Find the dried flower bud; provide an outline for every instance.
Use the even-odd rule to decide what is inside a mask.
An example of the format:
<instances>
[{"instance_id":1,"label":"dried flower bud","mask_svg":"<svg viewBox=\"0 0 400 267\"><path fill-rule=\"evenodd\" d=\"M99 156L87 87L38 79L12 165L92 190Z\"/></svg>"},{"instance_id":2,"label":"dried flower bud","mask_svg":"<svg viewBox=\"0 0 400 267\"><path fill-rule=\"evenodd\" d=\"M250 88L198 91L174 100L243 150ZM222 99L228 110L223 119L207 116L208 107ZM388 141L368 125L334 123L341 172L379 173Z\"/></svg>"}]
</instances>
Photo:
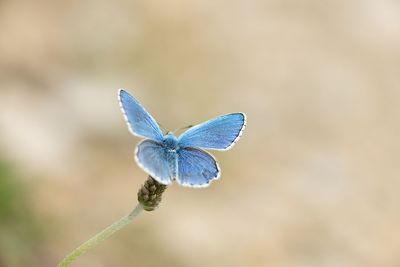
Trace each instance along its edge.
<instances>
[{"instance_id":1,"label":"dried flower bud","mask_svg":"<svg viewBox=\"0 0 400 267\"><path fill-rule=\"evenodd\" d=\"M148 211L152 211L157 208L162 199L161 200L162 194L165 190L167 186L160 183L150 176L149 176L145 183L144 184L140 189L138 192L138 200L143 206L144 210Z\"/></svg>"}]
</instances>

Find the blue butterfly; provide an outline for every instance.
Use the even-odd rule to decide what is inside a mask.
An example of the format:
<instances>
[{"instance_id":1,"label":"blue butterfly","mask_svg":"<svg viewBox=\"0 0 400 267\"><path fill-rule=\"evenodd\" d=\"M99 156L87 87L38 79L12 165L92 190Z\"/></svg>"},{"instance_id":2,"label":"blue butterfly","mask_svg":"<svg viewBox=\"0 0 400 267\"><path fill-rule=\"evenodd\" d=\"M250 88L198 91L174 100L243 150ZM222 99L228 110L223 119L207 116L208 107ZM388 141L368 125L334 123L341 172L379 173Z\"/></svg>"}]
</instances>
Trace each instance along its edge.
<instances>
[{"instance_id":1,"label":"blue butterfly","mask_svg":"<svg viewBox=\"0 0 400 267\"><path fill-rule=\"evenodd\" d=\"M165 136L160 129L157 123L153 118L140 104L134 97L122 89L119 89L119 101L121 108L129 129L132 134L146 139L140 142L137 147L135 153L135 159L138 165L146 172L161 184L169 185L175 179L181 186L196 187L205 187L209 185L211 181L219 178L220 174L220 169L214 157L202 149L220 150L222 151L230 149L240 137L246 125L246 117L244 113L234 113L221 116L197 125L190 128L178 137L176 137L169 131Z\"/></svg>"}]
</instances>

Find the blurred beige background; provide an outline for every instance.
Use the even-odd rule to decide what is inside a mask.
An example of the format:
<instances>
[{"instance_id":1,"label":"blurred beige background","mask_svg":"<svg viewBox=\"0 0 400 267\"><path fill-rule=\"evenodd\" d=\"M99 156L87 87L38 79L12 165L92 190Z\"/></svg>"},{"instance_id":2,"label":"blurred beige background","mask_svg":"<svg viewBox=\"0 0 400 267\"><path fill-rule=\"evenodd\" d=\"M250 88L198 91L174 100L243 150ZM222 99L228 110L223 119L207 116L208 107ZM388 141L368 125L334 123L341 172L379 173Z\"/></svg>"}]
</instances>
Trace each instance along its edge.
<instances>
[{"instance_id":1,"label":"blurred beige background","mask_svg":"<svg viewBox=\"0 0 400 267\"><path fill-rule=\"evenodd\" d=\"M143 214L131 225L76 261L73 266L97 267L116 266L232 266L308 267L313 266L400 266L400 120L400 2L396 0L354 0L322 1L315 0L187 1L38 1L2 0L0 4L0 267L54 266L65 254L103 228L127 213L136 204L136 192L147 176L133 161L133 151L139 139L130 135L120 112L116 96L118 88L123 87L135 95L157 120L170 129L204 121L220 114L238 111L247 112L248 126L242 138L231 151L214 153L219 160L223 175L210 188L196 190L173 185L166 192L161 207L156 212Z\"/></svg>"}]
</instances>

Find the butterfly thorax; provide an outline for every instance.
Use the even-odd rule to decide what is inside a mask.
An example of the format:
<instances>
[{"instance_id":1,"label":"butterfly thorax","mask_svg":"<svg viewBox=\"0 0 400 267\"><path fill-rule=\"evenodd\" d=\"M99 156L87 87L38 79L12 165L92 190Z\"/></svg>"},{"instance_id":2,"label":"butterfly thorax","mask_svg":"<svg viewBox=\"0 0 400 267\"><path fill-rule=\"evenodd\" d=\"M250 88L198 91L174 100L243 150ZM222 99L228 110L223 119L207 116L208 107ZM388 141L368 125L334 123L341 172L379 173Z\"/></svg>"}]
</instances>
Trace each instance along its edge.
<instances>
[{"instance_id":1,"label":"butterfly thorax","mask_svg":"<svg viewBox=\"0 0 400 267\"><path fill-rule=\"evenodd\" d=\"M169 133L163 137L163 139L162 143L165 148L170 152L174 152L179 148L178 143L178 139L171 133Z\"/></svg>"}]
</instances>

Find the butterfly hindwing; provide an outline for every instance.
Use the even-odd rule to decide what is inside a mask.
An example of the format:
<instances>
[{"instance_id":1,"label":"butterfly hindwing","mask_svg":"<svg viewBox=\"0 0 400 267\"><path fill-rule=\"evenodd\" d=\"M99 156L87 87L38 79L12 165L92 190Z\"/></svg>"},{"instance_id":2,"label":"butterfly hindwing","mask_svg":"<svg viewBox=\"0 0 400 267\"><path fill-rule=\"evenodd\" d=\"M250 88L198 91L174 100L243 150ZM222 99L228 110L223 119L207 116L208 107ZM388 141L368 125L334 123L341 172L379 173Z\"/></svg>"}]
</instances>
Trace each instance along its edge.
<instances>
[{"instance_id":1,"label":"butterfly hindwing","mask_svg":"<svg viewBox=\"0 0 400 267\"><path fill-rule=\"evenodd\" d=\"M143 169L150 175L159 182L163 184L170 184L172 180L176 175L176 169L177 157L176 152L169 152L160 144L156 142L149 140L143 140L137 147L135 154L135 158L139 166Z\"/></svg>"},{"instance_id":2,"label":"butterfly hindwing","mask_svg":"<svg viewBox=\"0 0 400 267\"><path fill-rule=\"evenodd\" d=\"M198 125L194 126L185 132L178 138L179 146L188 147L196 147L205 149L224 150L230 149L233 146L240 136L246 124L246 118L244 113L233 113L231 114L223 115Z\"/></svg>"},{"instance_id":3,"label":"butterfly hindwing","mask_svg":"<svg viewBox=\"0 0 400 267\"><path fill-rule=\"evenodd\" d=\"M195 187L204 187L208 186L211 181L215 179L218 179L220 172L218 165L214 158L208 153L200 149L192 148L182 148L182 147L177 150L178 164L178 168L177 172L176 179L178 183L184 186Z\"/></svg>"},{"instance_id":4,"label":"butterfly hindwing","mask_svg":"<svg viewBox=\"0 0 400 267\"><path fill-rule=\"evenodd\" d=\"M121 89L119 92L119 100L121 108L129 128L130 132L134 135L141 137L148 138L155 141L161 141L163 137L163 134L156 122L152 117L140 104L135 98L125 91Z\"/></svg>"}]
</instances>

